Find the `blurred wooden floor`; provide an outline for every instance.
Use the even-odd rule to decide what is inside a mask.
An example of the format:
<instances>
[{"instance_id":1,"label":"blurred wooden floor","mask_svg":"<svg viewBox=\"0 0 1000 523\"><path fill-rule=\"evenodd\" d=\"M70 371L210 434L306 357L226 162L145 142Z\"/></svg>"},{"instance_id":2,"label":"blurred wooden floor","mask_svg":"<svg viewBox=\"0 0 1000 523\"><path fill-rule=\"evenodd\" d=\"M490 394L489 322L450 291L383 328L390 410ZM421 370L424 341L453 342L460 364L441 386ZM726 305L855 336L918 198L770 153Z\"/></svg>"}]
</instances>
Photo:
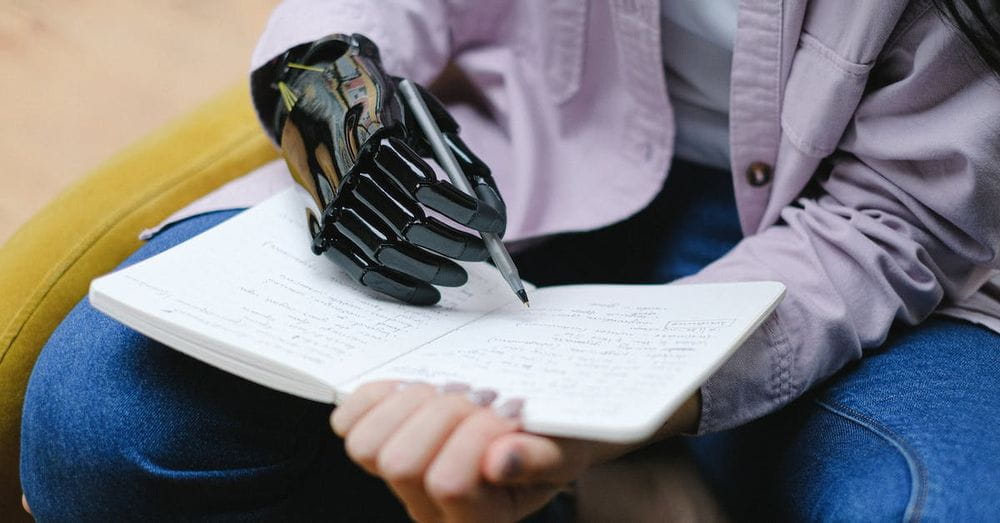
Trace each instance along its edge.
<instances>
[{"instance_id":1,"label":"blurred wooden floor","mask_svg":"<svg viewBox=\"0 0 1000 523\"><path fill-rule=\"evenodd\" d=\"M66 185L127 144L246 76L250 54L275 0L0 0L0 111L3 123L0 127L0 243Z\"/></svg>"}]
</instances>

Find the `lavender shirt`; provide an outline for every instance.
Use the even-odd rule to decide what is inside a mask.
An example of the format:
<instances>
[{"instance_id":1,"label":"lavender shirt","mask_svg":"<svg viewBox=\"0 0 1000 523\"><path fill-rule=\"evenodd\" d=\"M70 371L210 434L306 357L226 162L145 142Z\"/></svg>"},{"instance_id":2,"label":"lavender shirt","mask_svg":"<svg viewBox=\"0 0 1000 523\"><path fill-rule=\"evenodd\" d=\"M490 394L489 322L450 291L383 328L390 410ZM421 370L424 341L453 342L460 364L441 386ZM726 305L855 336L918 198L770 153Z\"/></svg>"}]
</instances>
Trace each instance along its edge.
<instances>
[{"instance_id":1,"label":"lavender shirt","mask_svg":"<svg viewBox=\"0 0 1000 523\"><path fill-rule=\"evenodd\" d=\"M731 170L744 237L735 249L685 282L776 280L787 284L788 295L773 317L704 385L700 433L730 428L773 411L885 340L892 323L916 324L937 311L1000 329L1000 281L1000 221L1000 84L957 33L937 16L929 0L741 0L732 69L730 128ZM645 206L660 188L670 165L675 131L661 61L659 0L493 0L286 0L274 12L253 57L254 68L290 47L332 33L364 33L380 45L387 70L429 84L450 60L464 69L489 101L488 116L461 104L451 107L469 144L491 165L510 209L507 238L516 240L564 231L592 229L625 218ZM285 177L280 166L272 165L262 178ZM243 183L242 199L265 183Z\"/></svg>"}]
</instances>

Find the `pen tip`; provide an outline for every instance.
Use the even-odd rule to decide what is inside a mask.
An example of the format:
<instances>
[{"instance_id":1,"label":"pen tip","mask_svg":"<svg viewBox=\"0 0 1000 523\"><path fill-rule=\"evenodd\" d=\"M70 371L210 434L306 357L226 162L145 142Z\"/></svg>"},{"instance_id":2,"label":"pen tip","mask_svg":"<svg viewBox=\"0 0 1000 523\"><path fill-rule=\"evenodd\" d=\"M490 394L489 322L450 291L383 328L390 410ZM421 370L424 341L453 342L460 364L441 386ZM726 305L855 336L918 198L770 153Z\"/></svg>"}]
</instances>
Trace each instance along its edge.
<instances>
[{"instance_id":1,"label":"pen tip","mask_svg":"<svg viewBox=\"0 0 1000 523\"><path fill-rule=\"evenodd\" d=\"M515 292L524 305L530 308L530 302L529 304L527 293L522 289Z\"/></svg>"}]
</instances>

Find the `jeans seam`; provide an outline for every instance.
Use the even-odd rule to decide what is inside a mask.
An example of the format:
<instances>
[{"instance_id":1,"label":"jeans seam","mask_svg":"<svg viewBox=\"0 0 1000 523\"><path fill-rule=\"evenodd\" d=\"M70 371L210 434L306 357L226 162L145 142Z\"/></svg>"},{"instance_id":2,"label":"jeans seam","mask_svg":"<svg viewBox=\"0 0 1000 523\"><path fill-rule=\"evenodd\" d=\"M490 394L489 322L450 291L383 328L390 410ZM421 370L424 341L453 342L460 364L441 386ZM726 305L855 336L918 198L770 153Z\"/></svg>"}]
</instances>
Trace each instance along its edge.
<instances>
[{"instance_id":1,"label":"jeans seam","mask_svg":"<svg viewBox=\"0 0 1000 523\"><path fill-rule=\"evenodd\" d=\"M926 496L926 469L917 455L898 434L879 422L840 403L823 401L818 398L813 398L815 403L835 415L853 422L884 440L894 447L902 456L906 462L911 478L910 495L902 521L919 521Z\"/></svg>"},{"instance_id":2,"label":"jeans seam","mask_svg":"<svg viewBox=\"0 0 1000 523\"><path fill-rule=\"evenodd\" d=\"M146 475L153 476L157 474L169 475L171 480L183 478L198 478L207 477L229 479L233 474L266 472L284 467L295 461L294 457L284 459L278 462L259 465L224 467L219 467L208 469L186 469L174 468L152 463L147 457L136 452L131 452L126 455L129 461L136 464L136 468Z\"/></svg>"},{"instance_id":3,"label":"jeans seam","mask_svg":"<svg viewBox=\"0 0 1000 523\"><path fill-rule=\"evenodd\" d=\"M202 218L220 213L238 213L246 210L249 208L235 203L234 205L216 209L207 210L183 217L166 224L161 228L152 233L148 238L141 239L145 242L149 243L163 233L190 220ZM127 258L121 262L124 263L130 259ZM213 228L220 224L216 224L209 228ZM194 236L189 236L184 241ZM132 252L133 255L139 251Z\"/></svg>"}]
</instances>

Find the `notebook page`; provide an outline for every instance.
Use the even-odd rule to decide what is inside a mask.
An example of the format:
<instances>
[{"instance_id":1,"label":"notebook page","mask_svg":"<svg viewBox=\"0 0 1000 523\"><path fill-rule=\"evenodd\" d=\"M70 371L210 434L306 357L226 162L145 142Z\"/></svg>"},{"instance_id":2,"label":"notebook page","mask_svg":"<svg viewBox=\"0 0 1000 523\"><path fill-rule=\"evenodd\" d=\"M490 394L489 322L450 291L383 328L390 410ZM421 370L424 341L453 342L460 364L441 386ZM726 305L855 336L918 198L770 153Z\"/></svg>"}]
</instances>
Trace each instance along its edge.
<instances>
[{"instance_id":1,"label":"notebook page","mask_svg":"<svg viewBox=\"0 0 1000 523\"><path fill-rule=\"evenodd\" d=\"M571 286L540 289L533 294L531 310L510 306L388 363L345 387L349 389L369 380L391 378L420 380L436 383L458 381L495 389L504 397L525 397L524 425L527 430L554 435L625 441L649 435L708 377L771 310L783 293L783 285L772 282L749 283L672 286Z\"/></svg>"},{"instance_id":2,"label":"notebook page","mask_svg":"<svg viewBox=\"0 0 1000 523\"><path fill-rule=\"evenodd\" d=\"M150 322L190 342L191 347L173 340L174 347L196 357L208 349L225 357L201 358L234 373L281 390L288 389L224 363L226 359L250 361L260 368L315 378L328 384L343 381L516 299L496 270L485 264L468 264L469 283L458 289L442 289L442 301L435 307L408 306L359 287L325 257L312 255L307 238L301 201L292 188L167 252L92 282L91 299L102 310L124 309L117 316L128 325L128 317L144 319L131 326L140 331ZM314 400L333 401L329 392ZM302 390L285 390L302 396Z\"/></svg>"}]
</instances>

